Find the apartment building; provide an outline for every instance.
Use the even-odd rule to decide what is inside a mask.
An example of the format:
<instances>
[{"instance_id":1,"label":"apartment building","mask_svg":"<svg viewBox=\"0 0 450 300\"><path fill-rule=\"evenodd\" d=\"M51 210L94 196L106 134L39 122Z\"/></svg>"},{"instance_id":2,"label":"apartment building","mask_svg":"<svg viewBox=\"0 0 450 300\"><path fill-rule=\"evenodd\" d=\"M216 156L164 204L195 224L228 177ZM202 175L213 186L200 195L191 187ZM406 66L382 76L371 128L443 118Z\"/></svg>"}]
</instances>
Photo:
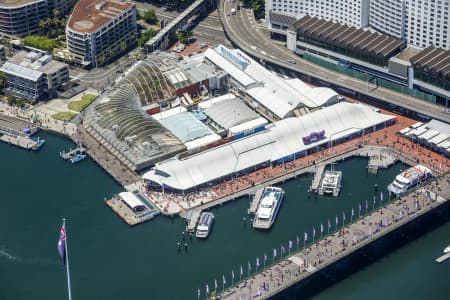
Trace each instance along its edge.
<instances>
[{"instance_id":1,"label":"apartment building","mask_svg":"<svg viewBox=\"0 0 450 300\"><path fill-rule=\"evenodd\" d=\"M67 46L71 56L72 62L87 67L96 67L109 62L118 54L125 51L136 44L137 39L136 12L135 4L129 1L109 0L80 0L75 7L66 27Z\"/></svg>"},{"instance_id":2,"label":"apartment building","mask_svg":"<svg viewBox=\"0 0 450 300\"><path fill-rule=\"evenodd\" d=\"M69 80L69 72L67 64L53 60L51 56L43 52L33 52L19 51L0 68L0 72L6 73L6 92L10 94L32 100L45 99L51 98L55 96L63 83Z\"/></svg>"}]
</instances>

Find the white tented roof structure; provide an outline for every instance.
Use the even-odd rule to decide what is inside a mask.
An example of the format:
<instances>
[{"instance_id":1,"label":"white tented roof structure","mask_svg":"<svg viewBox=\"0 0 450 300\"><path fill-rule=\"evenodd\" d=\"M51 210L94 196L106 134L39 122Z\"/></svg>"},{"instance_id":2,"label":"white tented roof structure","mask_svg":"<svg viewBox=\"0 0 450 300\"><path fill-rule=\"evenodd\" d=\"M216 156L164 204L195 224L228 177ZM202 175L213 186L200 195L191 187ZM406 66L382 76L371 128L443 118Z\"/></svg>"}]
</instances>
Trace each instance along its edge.
<instances>
[{"instance_id":1,"label":"white tented roof structure","mask_svg":"<svg viewBox=\"0 0 450 300\"><path fill-rule=\"evenodd\" d=\"M425 133L420 136L420 138L428 141L431 140L431 139L439 134L439 131L431 129L429 129L429 130L425 132Z\"/></svg>"},{"instance_id":2,"label":"white tented roof structure","mask_svg":"<svg viewBox=\"0 0 450 300\"><path fill-rule=\"evenodd\" d=\"M445 134L443 134L441 133L429 140L430 143L437 145L443 142L448 139L449 139L449 135Z\"/></svg>"},{"instance_id":3,"label":"white tented roof structure","mask_svg":"<svg viewBox=\"0 0 450 300\"><path fill-rule=\"evenodd\" d=\"M321 144L330 142L385 122L395 117L378 113L363 105L343 102L311 113L297 118L287 118L277 122L267 130L238 140L183 159L173 158L157 164L149 171L143 175L143 179L178 190L188 190L209 182L266 162L275 162L314 147ZM326 139L306 145L302 142L302 137L307 136L312 132L316 132L324 130Z\"/></svg>"},{"instance_id":4,"label":"white tented roof structure","mask_svg":"<svg viewBox=\"0 0 450 300\"><path fill-rule=\"evenodd\" d=\"M233 94L229 93L217 97L211 98L202 102L198 103L198 108L203 110L213 105L214 104L219 103L219 102L231 99L235 99L236 98Z\"/></svg>"},{"instance_id":5,"label":"white tented roof structure","mask_svg":"<svg viewBox=\"0 0 450 300\"><path fill-rule=\"evenodd\" d=\"M311 108L319 107L337 101L337 93L330 88L320 87L310 87L300 80L296 78L292 79L284 79L272 73L257 62L238 49L228 49L220 44L216 49L208 49L205 54L208 59L229 74L236 81L242 86L251 97L273 113L276 116L281 119L290 115L296 108L304 106Z\"/></svg>"},{"instance_id":6,"label":"white tented roof structure","mask_svg":"<svg viewBox=\"0 0 450 300\"><path fill-rule=\"evenodd\" d=\"M216 135L211 129L200 121L194 116L189 112L183 112L178 114L170 116L159 121L162 125L171 131L178 139L184 143L197 139L210 135Z\"/></svg>"},{"instance_id":7,"label":"white tented roof structure","mask_svg":"<svg viewBox=\"0 0 450 300\"><path fill-rule=\"evenodd\" d=\"M230 135L234 135L244 131L259 127L268 123L268 121L264 118L260 117L258 118L229 128L229 133Z\"/></svg>"},{"instance_id":8,"label":"white tented roof structure","mask_svg":"<svg viewBox=\"0 0 450 300\"><path fill-rule=\"evenodd\" d=\"M228 129L234 126L253 120L260 118L260 116L246 105L242 100L235 98L217 102L204 110L204 112L207 116L224 129Z\"/></svg>"},{"instance_id":9,"label":"white tented roof structure","mask_svg":"<svg viewBox=\"0 0 450 300\"><path fill-rule=\"evenodd\" d=\"M146 206L142 202L136 195L131 192L123 192L119 193L120 198L132 209L134 210L139 207Z\"/></svg>"}]
</instances>

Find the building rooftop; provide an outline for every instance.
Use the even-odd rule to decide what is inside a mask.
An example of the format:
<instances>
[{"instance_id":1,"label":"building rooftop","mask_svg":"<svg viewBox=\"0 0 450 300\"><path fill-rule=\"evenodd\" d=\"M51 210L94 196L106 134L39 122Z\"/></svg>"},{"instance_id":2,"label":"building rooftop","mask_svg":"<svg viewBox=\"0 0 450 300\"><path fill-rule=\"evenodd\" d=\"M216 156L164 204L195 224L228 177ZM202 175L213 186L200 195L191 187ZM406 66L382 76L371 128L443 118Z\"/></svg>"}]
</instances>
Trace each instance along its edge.
<instances>
[{"instance_id":1,"label":"building rooftop","mask_svg":"<svg viewBox=\"0 0 450 300\"><path fill-rule=\"evenodd\" d=\"M411 62L415 68L419 68L433 73L441 74L444 76L450 76L450 50L440 48L428 47L422 51L418 54L411 58Z\"/></svg>"},{"instance_id":2,"label":"building rooftop","mask_svg":"<svg viewBox=\"0 0 450 300\"><path fill-rule=\"evenodd\" d=\"M0 69L1 72L19 77L25 78L25 79L33 81L38 81L39 79L43 74L42 72L33 70L34 69L27 68L13 63L7 62L5 62L5 63Z\"/></svg>"},{"instance_id":3,"label":"building rooftop","mask_svg":"<svg viewBox=\"0 0 450 300\"><path fill-rule=\"evenodd\" d=\"M0 8L13 8L27 5L32 3L45 1L43 0L0 0Z\"/></svg>"},{"instance_id":4,"label":"building rooftop","mask_svg":"<svg viewBox=\"0 0 450 300\"><path fill-rule=\"evenodd\" d=\"M63 68L67 66L66 64L52 59L50 55L34 52L18 51L9 61L10 63L29 69L47 74L52 74Z\"/></svg>"},{"instance_id":5,"label":"building rooftop","mask_svg":"<svg viewBox=\"0 0 450 300\"><path fill-rule=\"evenodd\" d=\"M410 62L411 58L413 57L422 51L421 49L410 47L409 47L405 49L396 56L396 58L405 61Z\"/></svg>"},{"instance_id":6,"label":"building rooftop","mask_svg":"<svg viewBox=\"0 0 450 300\"><path fill-rule=\"evenodd\" d=\"M76 5L69 20L68 26L72 30L83 33L91 33L96 31L105 24L131 7L135 6L135 4L131 2L123 0L124 1L106 0L80 0Z\"/></svg>"},{"instance_id":7,"label":"building rooftop","mask_svg":"<svg viewBox=\"0 0 450 300\"><path fill-rule=\"evenodd\" d=\"M405 41L386 35L341 24L321 19L315 17L305 16L292 24L290 29L310 38L316 40L338 47L351 49L352 51L366 53L385 58L392 56L397 50L405 45Z\"/></svg>"}]
</instances>

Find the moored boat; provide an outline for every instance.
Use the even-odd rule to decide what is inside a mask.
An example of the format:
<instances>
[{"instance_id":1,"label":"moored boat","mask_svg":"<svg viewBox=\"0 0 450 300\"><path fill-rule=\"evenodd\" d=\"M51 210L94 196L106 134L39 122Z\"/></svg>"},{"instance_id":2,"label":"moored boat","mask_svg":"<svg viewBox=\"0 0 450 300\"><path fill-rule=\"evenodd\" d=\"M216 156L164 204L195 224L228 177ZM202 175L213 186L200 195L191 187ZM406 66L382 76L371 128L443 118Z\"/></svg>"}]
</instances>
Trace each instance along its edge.
<instances>
[{"instance_id":1,"label":"moored boat","mask_svg":"<svg viewBox=\"0 0 450 300\"><path fill-rule=\"evenodd\" d=\"M411 167L397 175L393 182L388 186L388 191L396 196L405 192L409 189L422 182L432 176L432 171L428 168L422 165L415 165L417 166Z\"/></svg>"},{"instance_id":2,"label":"moored boat","mask_svg":"<svg viewBox=\"0 0 450 300\"><path fill-rule=\"evenodd\" d=\"M210 212L203 212L200 217L199 221L197 225L196 233L196 237L199 238L206 239L209 235L213 225L214 221L214 214Z\"/></svg>"},{"instance_id":3,"label":"moored boat","mask_svg":"<svg viewBox=\"0 0 450 300\"><path fill-rule=\"evenodd\" d=\"M340 171L328 170L330 171L325 171L325 172L322 178L321 184L318 191L319 195L330 194L331 194L335 197L337 197L340 191L341 187L342 172Z\"/></svg>"},{"instance_id":4,"label":"moored boat","mask_svg":"<svg viewBox=\"0 0 450 300\"><path fill-rule=\"evenodd\" d=\"M276 187L272 187L270 186L263 189L253 222L253 227L259 229L269 229L275 221L285 193L283 189Z\"/></svg>"}]
</instances>

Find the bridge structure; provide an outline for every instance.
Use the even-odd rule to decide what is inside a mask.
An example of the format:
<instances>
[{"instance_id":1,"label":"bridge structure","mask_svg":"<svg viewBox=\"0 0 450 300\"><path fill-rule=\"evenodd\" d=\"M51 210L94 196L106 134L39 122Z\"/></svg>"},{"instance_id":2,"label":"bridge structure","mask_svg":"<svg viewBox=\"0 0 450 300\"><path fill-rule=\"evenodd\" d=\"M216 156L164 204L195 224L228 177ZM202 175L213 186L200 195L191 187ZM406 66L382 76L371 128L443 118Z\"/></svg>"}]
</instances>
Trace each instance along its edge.
<instances>
[{"instance_id":1,"label":"bridge structure","mask_svg":"<svg viewBox=\"0 0 450 300\"><path fill-rule=\"evenodd\" d=\"M145 45L146 49L149 53L157 50L164 50L168 48L172 39L175 38L176 32L183 27L190 18L201 13L206 11L210 7L212 7L217 2L213 0L197 0L168 24L158 32L158 34L148 41Z\"/></svg>"}]
</instances>

